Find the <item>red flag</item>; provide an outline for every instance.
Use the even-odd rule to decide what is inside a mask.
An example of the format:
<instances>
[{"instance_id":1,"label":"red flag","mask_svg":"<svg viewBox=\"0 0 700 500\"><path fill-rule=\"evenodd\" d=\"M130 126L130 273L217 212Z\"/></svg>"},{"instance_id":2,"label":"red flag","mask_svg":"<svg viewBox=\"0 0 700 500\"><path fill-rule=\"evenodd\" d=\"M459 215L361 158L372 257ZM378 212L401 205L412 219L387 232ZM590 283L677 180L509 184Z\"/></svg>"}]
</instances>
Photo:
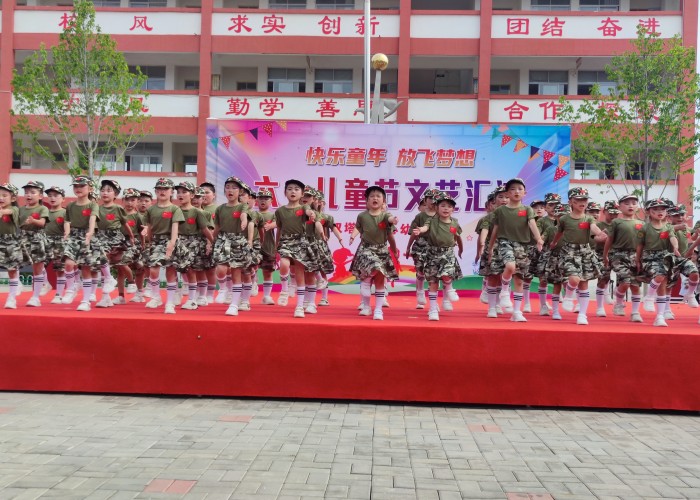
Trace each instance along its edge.
<instances>
[{"instance_id":1,"label":"red flag","mask_svg":"<svg viewBox=\"0 0 700 500\"><path fill-rule=\"evenodd\" d=\"M552 153L554 152L544 150L542 154L543 156L544 162L548 162L554 155L556 153Z\"/></svg>"},{"instance_id":2,"label":"red flag","mask_svg":"<svg viewBox=\"0 0 700 500\"><path fill-rule=\"evenodd\" d=\"M221 140L226 147L228 149L229 149L231 140L231 136L225 136L221 137Z\"/></svg>"},{"instance_id":3,"label":"red flag","mask_svg":"<svg viewBox=\"0 0 700 500\"><path fill-rule=\"evenodd\" d=\"M272 137L273 127L272 123L265 123L262 127L265 132L271 137Z\"/></svg>"},{"instance_id":4,"label":"red flag","mask_svg":"<svg viewBox=\"0 0 700 500\"><path fill-rule=\"evenodd\" d=\"M502 139L501 144L502 147L512 140L512 139L513 138L508 135L503 135Z\"/></svg>"},{"instance_id":5,"label":"red flag","mask_svg":"<svg viewBox=\"0 0 700 500\"><path fill-rule=\"evenodd\" d=\"M558 167L557 168L555 172L554 178L554 182L555 181L559 180L565 176L568 175L568 172Z\"/></svg>"}]
</instances>

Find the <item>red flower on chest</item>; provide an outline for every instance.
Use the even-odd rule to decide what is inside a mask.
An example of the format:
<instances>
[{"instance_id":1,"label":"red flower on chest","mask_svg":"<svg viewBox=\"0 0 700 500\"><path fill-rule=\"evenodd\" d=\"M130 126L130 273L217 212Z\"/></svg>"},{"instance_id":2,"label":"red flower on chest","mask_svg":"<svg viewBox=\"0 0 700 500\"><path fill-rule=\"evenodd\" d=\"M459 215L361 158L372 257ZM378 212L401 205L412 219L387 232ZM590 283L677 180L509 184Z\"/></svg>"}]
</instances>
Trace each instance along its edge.
<instances>
[{"instance_id":1,"label":"red flower on chest","mask_svg":"<svg viewBox=\"0 0 700 500\"><path fill-rule=\"evenodd\" d=\"M450 229L449 229L452 234L456 234L457 232L457 228L455 227L450 227Z\"/></svg>"},{"instance_id":2,"label":"red flower on chest","mask_svg":"<svg viewBox=\"0 0 700 500\"><path fill-rule=\"evenodd\" d=\"M308 220L306 221L306 225L309 225L314 224L314 221Z\"/></svg>"},{"instance_id":3,"label":"red flower on chest","mask_svg":"<svg viewBox=\"0 0 700 500\"><path fill-rule=\"evenodd\" d=\"M127 225L131 227L135 227L136 225L136 221L132 219L131 219L127 221Z\"/></svg>"},{"instance_id":4,"label":"red flower on chest","mask_svg":"<svg viewBox=\"0 0 700 500\"><path fill-rule=\"evenodd\" d=\"M640 224L636 224L635 227L636 230L641 230L643 226L643 224L639 223Z\"/></svg>"},{"instance_id":5,"label":"red flower on chest","mask_svg":"<svg viewBox=\"0 0 700 500\"><path fill-rule=\"evenodd\" d=\"M187 219L187 223L193 225L196 223L196 218L192 217L190 217Z\"/></svg>"},{"instance_id":6,"label":"red flower on chest","mask_svg":"<svg viewBox=\"0 0 700 500\"><path fill-rule=\"evenodd\" d=\"M215 214L212 214L212 220L215 220L216 217Z\"/></svg>"},{"instance_id":7,"label":"red flower on chest","mask_svg":"<svg viewBox=\"0 0 700 500\"><path fill-rule=\"evenodd\" d=\"M232 214L234 219L240 219L241 217L241 212L239 211L234 211Z\"/></svg>"},{"instance_id":8,"label":"red flower on chest","mask_svg":"<svg viewBox=\"0 0 700 500\"><path fill-rule=\"evenodd\" d=\"M518 211L518 215L519 217L523 217L527 216L527 210L520 210Z\"/></svg>"},{"instance_id":9,"label":"red flower on chest","mask_svg":"<svg viewBox=\"0 0 700 500\"><path fill-rule=\"evenodd\" d=\"M2 217L2 221L8 223L11 221L11 216L9 215L3 215Z\"/></svg>"},{"instance_id":10,"label":"red flower on chest","mask_svg":"<svg viewBox=\"0 0 700 500\"><path fill-rule=\"evenodd\" d=\"M580 222L578 225L579 229L587 230L590 229L590 223L588 222Z\"/></svg>"},{"instance_id":11,"label":"red flower on chest","mask_svg":"<svg viewBox=\"0 0 700 500\"><path fill-rule=\"evenodd\" d=\"M162 217L162 218L167 219L172 219L173 215L173 212L167 211L169 212L163 212Z\"/></svg>"},{"instance_id":12,"label":"red flower on chest","mask_svg":"<svg viewBox=\"0 0 700 500\"><path fill-rule=\"evenodd\" d=\"M40 219L40 214L36 212L35 212L31 214L31 217L36 220Z\"/></svg>"},{"instance_id":13,"label":"red flower on chest","mask_svg":"<svg viewBox=\"0 0 700 500\"><path fill-rule=\"evenodd\" d=\"M83 216L87 217L91 216L92 212L91 209L83 209L81 213Z\"/></svg>"},{"instance_id":14,"label":"red flower on chest","mask_svg":"<svg viewBox=\"0 0 700 500\"><path fill-rule=\"evenodd\" d=\"M59 224L63 224L64 222L64 218L62 217L57 217L55 220L56 223Z\"/></svg>"},{"instance_id":15,"label":"red flower on chest","mask_svg":"<svg viewBox=\"0 0 700 500\"><path fill-rule=\"evenodd\" d=\"M381 221L383 222L378 223L378 227L381 229L386 229L387 226L385 221Z\"/></svg>"},{"instance_id":16,"label":"red flower on chest","mask_svg":"<svg viewBox=\"0 0 700 500\"><path fill-rule=\"evenodd\" d=\"M320 222L321 225L324 226L325 226L327 221L324 219L323 218Z\"/></svg>"},{"instance_id":17,"label":"red flower on chest","mask_svg":"<svg viewBox=\"0 0 700 500\"><path fill-rule=\"evenodd\" d=\"M664 231L659 234L660 239L668 239L669 237L669 231Z\"/></svg>"},{"instance_id":18,"label":"red flower on chest","mask_svg":"<svg viewBox=\"0 0 700 500\"><path fill-rule=\"evenodd\" d=\"M106 214L106 220L110 221L114 221L115 219L115 214L109 213L110 214Z\"/></svg>"},{"instance_id":19,"label":"red flower on chest","mask_svg":"<svg viewBox=\"0 0 700 500\"><path fill-rule=\"evenodd\" d=\"M303 216L304 212L302 209L299 209L295 211L295 215L298 216Z\"/></svg>"}]
</instances>

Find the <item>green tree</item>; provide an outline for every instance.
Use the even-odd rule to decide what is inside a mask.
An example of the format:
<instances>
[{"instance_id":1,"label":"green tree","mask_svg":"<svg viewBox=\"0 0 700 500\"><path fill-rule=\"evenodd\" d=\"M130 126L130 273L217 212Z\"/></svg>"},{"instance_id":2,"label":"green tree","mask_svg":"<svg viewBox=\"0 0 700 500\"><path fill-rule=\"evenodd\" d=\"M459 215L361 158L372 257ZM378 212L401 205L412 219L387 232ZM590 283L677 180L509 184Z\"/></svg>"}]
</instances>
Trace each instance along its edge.
<instances>
[{"instance_id":1,"label":"green tree","mask_svg":"<svg viewBox=\"0 0 700 500\"><path fill-rule=\"evenodd\" d=\"M95 20L95 10L92 1L75 0L72 14L66 21L65 30L60 34L58 44L47 50L44 45L25 60L20 72L15 69L12 83L13 87L15 120L12 128L22 150L35 153L56 163L55 150L59 151L59 159L70 159L68 170L71 175L85 174L102 176L108 168L101 160L106 155L115 156L117 162L123 162L125 153L145 135L148 117L143 110L143 103L134 96L148 97L141 89L147 78L138 70L131 72L122 53L117 50L116 43L109 35L102 33ZM53 147L39 141L48 136Z\"/></svg>"},{"instance_id":2,"label":"green tree","mask_svg":"<svg viewBox=\"0 0 700 500\"><path fill-rule=\"evenodd\" d=\"M606 68L607 75L610 81L616 82L616 88L608 93L602 93L598 85L594 86L590 98L583 101L578 107L562 98L563 108L559 115L559 121L565 123L581 123L580 135L572 141L572 158L595 164L606 176L624 180L626 192L636 193L644 202L648 199L650 187L658 184L666 186L680 174L692 171L692 159L697 154L700 141L696 126L700 117L700 83L695 68L695 50L682 44L680 37L661 39L657 33L650 33L640 26L637 38L632 41L633 49L615 56Z\"/></svg>"}]
</instances>

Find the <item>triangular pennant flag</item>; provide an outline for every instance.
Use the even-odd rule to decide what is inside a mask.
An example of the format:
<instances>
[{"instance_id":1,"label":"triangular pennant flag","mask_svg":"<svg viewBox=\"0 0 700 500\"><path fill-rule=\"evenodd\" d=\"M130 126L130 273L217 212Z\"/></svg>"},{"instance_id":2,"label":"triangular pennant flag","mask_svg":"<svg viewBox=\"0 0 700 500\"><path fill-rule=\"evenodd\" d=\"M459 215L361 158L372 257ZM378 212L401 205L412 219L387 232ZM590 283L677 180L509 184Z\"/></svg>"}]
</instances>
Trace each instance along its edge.
<instances>
[{"instance_id":1,"label":"triangular pennant flag","mask_svg":"<svg viewBox=\"0 0 700 500\"><path fill-rule=\"evenodd\" d=\"M508 130L509 126L504 124L499 127L498 130L502 132L506 132Z\"/></svg>"},{"instance_id":2,"label":"triangular pennant flag","mask_svg":"<svg viewBox=\"0 0 700 500\"><path fill-rule=\"evenodd\" d=\"M250 130L249 131L250 133L257 141L258 137L258 132L257 128L255 128Z\"/></svg>"},{"instance_id":3,"label":"triangular pennant flag","mask_svg":"<svg viewBox=\"0 0 700 500\"><path fill-rule=\"evenodd\" d=\"M481 134L486 134L492 128L491 125L483 125L482 128Z\"/></svg>"},{"instance_id":4,"label":"triangular pennant flag","mask_svg":"<svg viewBox=\"0 0 700 500\"><path fill-rule=\"evenodd\" d=\"M512 140L512 139L513 138L508 135L503 135L501 143L501 147L505 146L506 144Z\"/></svg>"},{"instance_id":5,"label":"triangular pennant flag","mask_svg":"<svg viewBox=\"0 0 700 500\"><path fill-rule=\"evenodd\" d=\"M543 156L544 162L549 162L550 159L556 154L550 151L544 150L543 152Z\"/></svg>"},{"instance_id":6,"label":"triangular pennant flag","mask_svg":"<svg viewBox=\"0 0 700 500\"><path fill-rule=\"evenodd\" d=\"M523 140L519 139L518 138L516 145L514 149L514 152L517 152L521 150L527 146L527 145Z\"/></svg>"},{"instance_id":7,"label":"triangular pennant flag","mask_svg":"<svg viewBox=\"0 0 700 500\"><path fill-rule=\"evenodd\" d=\"M231 140L231 136L224 136L220 138L222 142L226 147L228 149L229 149Z\"/></svg>"},{"instance_id":8,"label":"triangular pennant flag","mask_svg":"<svg viewBox=\"0 0 700 500\"><path fill-rule=\"evenodd\" d=\"M282 130L286 131L287 129L287 122L285 121L276 121L276 123Z\"/></svg>"},{"instance_id":9,"label":"triangular pennant flag","mask_svg":"<svg viewBox=\"0 0 700 500\"><path fill-rule=\"evenodd\" d=\"M272 137L273 129L273 124L270 122L266 123L262 126L262 127L265 132L271 137Z\"/></svg>"},{"instance_id":10,"label":"triangular pennant flag","mask_svg":"<svg viewBox=\"0 0 700 500\"><path fill-rule=\"evenodd\" d=\"M558 167L557 166L554 177L554 181L558 181L559 180L565 176L568 175L568 172Z\"/></svg>"},{"instance_id":11,"label":"triangular pennant flag","mask_svg":"<svg viewBox=\"0 0 700 500\"><path fill-rule=\"evenodd\" d=\"M540 148L538 148L534 146L530 146L530 160L531 160L539 154Z\"/></svg>"},{"instance_id":12,"label":"triangular pennant flag","mask_svg":"<svg viewBox=\"0 0 700 500\"><path fill-rule=\"evenodd\" d=\"M553 164L554 163L550 161L546 161L542 163L544 164L543 165L541 171L543 171L552 166Z\"/></svg>"},{"instance_id":13,"label":"triangular pennant flag","mask_svg":"<svg viewBox=\"0 0 700 500\"><path fill-rule=\"evenodd\" d=\"M570 161L570 157L568 156L563 155L559 155L558 163L558 167L562 167L563 166Z\"/></svg>"},{"instance_id":14,"label":"triangular pennant flag","mask_svg":"<svg viewBox=\"0 0 700 500\"><path fill-rule=\"evenodd\" d=\"M212 144L215 148L218 147L219 138L212 138L211 141Z\"/></svg>"},{"instance_id":15,"label":"triangular pennant flag","mask_svg":"<svg viewBox=\"0 0 700 500\"><path fill-rule=\"evenodd\" d=\"M494 129L492 133L492 139L496 138L499 134L499 133L498 129Z\"/></svg>"}]
</instances>

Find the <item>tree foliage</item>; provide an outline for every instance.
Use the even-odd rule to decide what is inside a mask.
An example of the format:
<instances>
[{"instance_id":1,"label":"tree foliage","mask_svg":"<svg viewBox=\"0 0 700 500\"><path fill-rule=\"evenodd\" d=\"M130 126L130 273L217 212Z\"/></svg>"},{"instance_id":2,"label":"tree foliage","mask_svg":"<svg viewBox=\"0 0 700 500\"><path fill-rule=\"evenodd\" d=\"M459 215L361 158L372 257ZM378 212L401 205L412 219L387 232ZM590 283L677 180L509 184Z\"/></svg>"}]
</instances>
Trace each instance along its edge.
<instances>
[{"instance_id":1,"label":"tree foliage","mask_svg":"<svg viewBox=\"0 0 700 500\"><path fill-rule=\"evenodd\" d=\"M700 118L700 83L695 68L695 50L682 44L680 37L661 39L657 33L650 33L640 26L637 38L632 42L633 50L614 56L606 69L607 77L618 86L609 93L601 93L599 86L595 85L590 97L577 106L562 99L563 108L559 116L560 122L588 124L581 127L580 135L572 141L572 155L576 160L593 163L608 175L614 174L615 178L624 180L627 192L633 192L646 202L651 186L659 184L665 186L680 174L692 171L687 162L697 154L700 138L696 127Z\"/></svg>"},{"instance_id":2,"label":"tree foliage","mask_svg":"<svg viewBox=\"0 0 700 500\"><path fill-rule=\"evenodd\" d=\"M55 149L60 152L59 158L70 159L68 170L72 174L102 175L107 169L100 159L104 155L116 155L117 162L123 162L125 152L132 148L145 134L147 117L140 99L148 96L140 90L147 78L137 69L135 73L130 72L124 54L117 50L116 43L109 35L103 34L96 22L93 2L86 0L75 0L72 14L65 19L65 29L59 36L58 44L47 50L44 45L25 60L20 72L15 69L12 82L14 99L13 110L14 120L12 128L23 151L29 151L56 162ZM54 148L45 145L47 137Z\"/></svg>"}]
</instances>

